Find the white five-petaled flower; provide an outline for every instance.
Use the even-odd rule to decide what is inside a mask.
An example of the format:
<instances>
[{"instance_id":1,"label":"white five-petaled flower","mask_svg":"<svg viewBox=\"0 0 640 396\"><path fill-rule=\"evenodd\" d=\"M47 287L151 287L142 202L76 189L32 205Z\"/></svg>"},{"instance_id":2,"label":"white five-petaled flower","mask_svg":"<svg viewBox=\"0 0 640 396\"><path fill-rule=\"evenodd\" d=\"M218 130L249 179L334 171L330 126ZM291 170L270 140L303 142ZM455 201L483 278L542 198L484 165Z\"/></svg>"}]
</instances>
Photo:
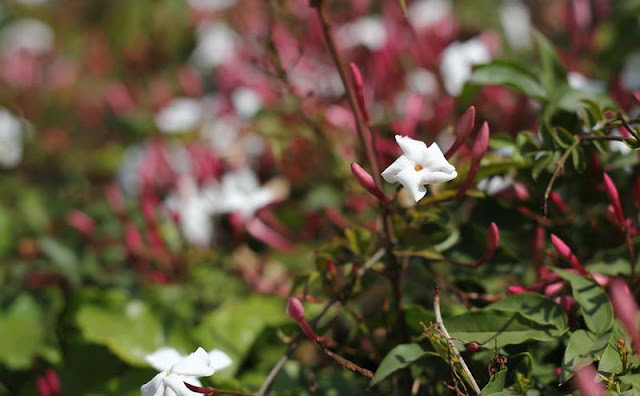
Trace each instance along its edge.
<instances>
[{"instance_id":1,"label":"white five-petaled flower","mask_svg":"<svg viewBox=\"0 0 640 396\"><path fill-rule=\"evenodd\" d=\"M386 182L393 183L398 182L407 188L416 202L423 198L427 190L424 185L449 181L458 176L454 166L448 163L438 145L434 143L427 147L424 142L415 140L405 136L396 135L395 137L404 154L400 157L381 173Z\"/></svg>"},{"instance_id":2,"label":"white five-petaled flower","mask_svg":"<svg viewBox=\"0 0 640 396\"><path fill-rule=\"evenodd\" d=\"M196 377L203 377L212 375L216 371L225 368L231 364L231 359L225 354L218 350L213 350L208 353L203 349L199 348L193 353L186 357L183 356L173 348L161 348L146 358L147 362L161 372L150 381L141 387L142 396L196 396L201 394L189 390L184 383L186 382L196 386L202 386Z\"/></svg>"}]
</instances>

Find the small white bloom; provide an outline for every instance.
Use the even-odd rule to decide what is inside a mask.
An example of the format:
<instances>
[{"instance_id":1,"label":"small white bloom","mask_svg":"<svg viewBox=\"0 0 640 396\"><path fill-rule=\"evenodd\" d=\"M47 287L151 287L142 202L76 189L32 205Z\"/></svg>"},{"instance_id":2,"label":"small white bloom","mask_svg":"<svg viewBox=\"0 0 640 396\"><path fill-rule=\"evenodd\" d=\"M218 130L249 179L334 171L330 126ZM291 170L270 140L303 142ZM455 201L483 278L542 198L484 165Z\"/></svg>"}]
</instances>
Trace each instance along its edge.
<instances>
[{"instance_id":1,"label":"small white bloom","mask_svg":"<svg viewBox=\"0 0 640 396\"><path fill-rule=\"evenodd\" d=\"M195 245L202 247L208 246L210 244L214 231L211 215L212 211L212 202L198 187L193 179L187 175L179 179L178 192L169 196L166 201L166 205L169 209L178 212L181 231L186 240Z\"/></svg>"},{"instance_id":2,"label":"small white bloom","mask_svg":"<svg viewBox=\"0 0 640 396\"><path fill-rule=\"evenodd\" d=\"M619 154L624 155L628 154L633 151L633 149L626 145L624 142L620 141L615 141L615 140L609 142L609 147L611 151L621 153ZM615 129L611 134L611 136L623 136L619 129Z\"/></svg>"},{"instance_id":3,"label":"small white bloom","mask_svg":"<svg viewBox=\"0 0 640 396\"><path fill-rule=\"evenodd\" d=\"M501 22L505 36L510 46L517 49L526 49L530 47L532 42L532 32L531 13L528 7L520 0L506 0L500 11L500 16Z\"/></svg>"},{"instance_id":4,"label":"small white bloom","mask_svg":"<svg viewBox=\"0 0 640 396\"><path fill-rule=\"evenodd\" d=\"M432 95L436 95L438 92L438 88L437 77L430 71L426 69L421 68L417 68L412 71L406 75L405 80L408 87L412 90L426 96Z\"/></svg>"},{"instance_id":5,"label":"small white bloom","mask_svg":"<svg viewBox=\"0 0 640 396\"><path fill-rule=\"evenodd\" d=\"M593 80L589 79L580 73L576 72L568 72L567 79L570 87L575 89L587 91L605 93L606 89L604 82L597 80Z\"/></svg>"},{"instance_id":6,"label":"small white bloom","mask_svg":"<svg viewBox=\"0 0 640 396\"><path fill-rule=\"evenodd\" d=\"M197 100L189 98L175 98L166 106L159 111L155 118L155 123L158 129L164 133L180 133L195 129L202 119L203 111L201 103Z\"/></svg>"},{"instance_id":7,"label":"small white bloom","mask_svg":"<svg viewBox=\"0 0 640 396\"><path fill-rule=\"evenodd\" d=\"M0 54L5 55L15 51L22 50L28 51L38 55L47 53L52 49L54 41L54 33L50 26L40 20L29 18L17 20L5 26L0 32Z\"/></svg>"},{"instance_id":8,"label":"small white bloom","mask_svg":"<svg viewBox=\"0 0 640 396\"><path fill-rule=\"evenodd\" d=\"M405 136L396 135L395 137L404 154L400 157L386 169L382 173L383 178L390 183L400 182L405 188L407 188L416 202L423 198L427 191L425 185L449 181L457 177L457 173L454 166L448 163L438 145L434 143L427 147L424 142L415 140Z\"/></svg>"},{"instance_id":9,"label":"small white bloom","mask_svg":"<svg viewBox=\"0 0 640 396\"><path fill-rule=\"evenodd\" d=\"M233 106L237 114L245 118L251 118L263 107L263 100L259 93L253 89L246 87L238 87L231 94L231 98Z\"/></svg>"},{"instance_id":10,"label":"small white bloom","mask_svg":"<svg viewBox=\"0 0 640 396\"><path fill-rule=\"evenodd\" d=\"M199 26L197 33L197 45L191 56L196 66L203 68L212 68L223 64L232 59L236 49L237 37L235 33L223 23L207 23Z\"/></svg>"},{"instance_id":11,"label":"small white bloom","mask_svg":"<svg viewBox=\"0 0 640 396\"><path fill-rule=\"evenodd\" d=\"M412 26L417 29L425 28L434 25L447 16L451 14L451 2L448 0L421 0L423 1L418 1L411 4L408 9L407 15Z\"/></svg>"},{"instance_id":12,"label":"small white bloom","mask_svg":"<svg viewBox=\"0 0 640 396\"><path fill-rule=\"evenodd\" d=\"M444 50L440 66L440 70L446 90L450 95L457 96L461 92L464 85L472 75L472 66L486 63L491 60L491 55L487 47L480 38L476 38L463 42L455 42L451 44Z\"/></svg>"},{"instance_id":13,"label":"small white bloom","mask_svg":"<svg viewBox=\"0 0 640 396\"><path fill-rule=\"evenodd\" d=\"M479 182L477 186L479 190L484 191L488 195L495 195L509 188L514 185L514 178L510 175L501 176L497 175L492 177L483 179Z\"/></svg>"},{"instance_id":14,"label":"small white bloom","mask_svg":"<svg viewBox=\"0 0 640 396\"><path fill-rule=\"evenodd\" d=\"M207 190L208 197L214 206L213 209L214 213L238 213L243 219L247 219L251 217L261 208L273 202L277 199L277 194L272 189L260 186L256 175L248 168L244 168L224 175L222 181L219 185Z\"/></svg>"},{"instance_id":15,"label":"small white bloom","mask_svg":"<svg viewBox=\"0 0 640 396\"><path fill-rule=\"evenodd\" d=\"M21 162L23 151L23 125L20 119L11 114L8 110L0 107L0 166L7 168L11 168L16 166Z\"/></svg>"},{"instance_id":16,"label":"small white bloom","mask_svg":"<svg viewBox=\"0 0 640 396\"><path fill-rule=\"evenodd\" d=\"M376 50L384 46L387 40L387 34L382 19L373 17L363 17L353 22L340 27L337 32L337 38L340 43L347 48L362 45L372 50Z\"/></svg>"},{"instance_id":17,"label":"small white bloom","mask_svg":"<svg viewBox=\"0 0 640 396\"><path fill-rule=\"evenodd\" d=\"M193 353L186 357L182 356L179 352L172 348L161 348L145 358L147 362L153 367L161 372L150 381L141 387L142 396L196 396L201 394L189 390L184 384L184 382L197 386L202 386L196 377L202 377L209 376L217 371L229 366L232 360L224 353L218 350L213 350L208 353L203 349L199 348Z\"/></svg>"}]
</instances>

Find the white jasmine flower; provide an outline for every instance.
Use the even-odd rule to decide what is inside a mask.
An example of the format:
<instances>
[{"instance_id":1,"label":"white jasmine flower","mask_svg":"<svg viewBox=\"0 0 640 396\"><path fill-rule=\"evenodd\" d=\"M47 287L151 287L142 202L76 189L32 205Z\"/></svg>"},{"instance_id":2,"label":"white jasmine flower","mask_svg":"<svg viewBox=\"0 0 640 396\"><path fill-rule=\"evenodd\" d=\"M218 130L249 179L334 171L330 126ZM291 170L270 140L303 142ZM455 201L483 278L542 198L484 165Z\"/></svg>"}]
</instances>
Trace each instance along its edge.
<instances>
[{"instance_id":1,"label":"white jasmine flower","mask_svg":"<svg viewBox=\"0 0 640 396\"><path fill-rule=\"evenodd\" d=\"M201 394L192 391L187 388L184 382L197 386L202 386L197 377L204 377L212 375L218 370L226 367L231 364L231 360L227 355L220 351L214 350L208 353L204 349L199 348L193 353L186 357L183 356L173 348L162 348L151 354L146 357L147 362L153 367L161 372L150 381L141 387L142 396L196 396Z\"/></svg>"},{"instance_id":2,"label":"white jasmine flower","mask_svg":"<svg viewBox=\"0 0 640 396\"><path fill-rule=\"evenodd\" d=\"M11 168L17 166L21 161L23 153L23 126L22 121L7 110L3 108L0 108L0 166L7 168Z\"/></svg>"},{"instance_id":3,"label":"white jasmine flower","mask_svg":"<svg viewBox=\"0 0 640 396\"><path fill-rule=\"evenodd\" d=\"M387 33L381 18L371 17L363 17L351 23L346 24L339 28L337 32L338 41L347 48L362 45L372 50L376 50L384 46L387 40Z\"/></svg>"},{"instance_id":4,"label":"white jasmine flower","mask_svg":"<svg viewBox=\"0 0 640 396\"><path fill-rule=\"evenodd\" d=\"M529 9L521 0L506 0L500 11L500 19L506 39L511 47L518 49L526 49L530 47L532 42L532 31L531 14Z\"/></svg>"},{"instance_id":5,"label":"white jasmine flower","mask_svg":"<svg viewBox=\"0 0 640 396\"><path fill-rule=\"evenodd\" d=\"M511 175L507 175L503 176L498 175L489 178L485 178L480 181L477 186L480 191L484 191L488 195L495 195L509 188L514 185L514 180Z\"/></svg>"},{"instance_id":6,"label":"white jasmine flower","mask_svg":"<svg viewBox=\"0 0 640 396\"><path fill-rule=\"evenodd\" d=\"M625 62L621 72L620 77L621 83L624 88L629 91L635 91L640 89L640 52L635 52L628 56Z\"/></svg>"},{"instance_id":7,"label":"white jasmine flower","mask_svg":"<svg viewBox=\"0 0 640 396\"><path fill-rule=\"evenodd\" d=\"M567 76L568 82L571 88L587 91L597 92L604 93L606 89L604 82L597 80L593 80L589 79L580 73L576 72L569 72Z\"/></svg>"},{"instance_id":8,"label":"white jasmine flower","mask_svg":"<svg viewBox=\"0 0 640 396\"><path fill-rule=\"evenodd\" d=\"M192 54L192 59L196 66L203 68L212 68L223 64L232 59L236 49L237 38L235 33L223 23L207 23L200 26L197 32L197 45Z\"/></svg>"},{"instance_id":9,"label":"white jasmine flower","mask_svg":"<svg viewBox=\"0 0 640 396\"><path fill-rule=\"evenodd\" d=\"M464 42L455 42L451 44L444 50L440 66L440 70L446 90L450 95L457 96L461 92L464 85L472 75L472 66L486 63L491 60L491 54L484 42L479 38L475 38Z\"/></svg>"},{"instance_id":10,"label":"white jasmine flower","mask_svg":"<svg viewBox=\"0 0 640 396\"><path fill-rule=\"evenodd\" d=\"M260 209L275 201L278 197L275 191L266 187L261 187L255 174L249 168L246 168L225 174L220 185L208 190L207 194L210 200L214 205L213 209L214 213L237 213L244 219L250 218Z\"/></svg>"},{"instance_id":11,"label":"white jasmine flower","mask_svg":"<svg viewBox=\"0 0 640 396\"><path fill-rule=\"evenodd\" d=\"M203 111L201 103L197 100L189 98L176 98L158 112L155 118L155 123L158 129L164 133L180 133L195 129L202 119Z\"/></svg>"},{"instance_id":12,"label":"white jasmine flower","mask_svg":"<svg viewBox=\"0 0 640 396\"><path fill-rule=\"evenodd\" d=\"M449 181L457 177L457 173L454 166L448 163L438 145L434 143L427 147L424 142L415 140L405 136L396 135L395 137L397 142L403 151L403 155L382 172L382 176L387 182L392 183L398 182L407 188L416 202L423 198L427 190L424 185Z\"/></svg>"},{"instance_id":13,"label":"white jasmine flower","mask_svg":"<svg viewBox=\"0 0 640 396\"><path fill-rule=\"evenodd\" d=\"M251 118L263 107L263 101L259 93L252 89L247 87L238 87L231 94L231 98L233 106L237 114L245 118Z\"/></svg>"},{"instance_id":14,"label":"white jasmine flower","mask_svg":"<svg viewBox=\"0 0 640 396\"><path fill-rule=\"evenodd\" d=\"M174 211L178 214L180 226L183 235L187 241L195 245L202 247L208 246L213 236L214 229L211 217L212 209L212 202L197 186L194 180L188 176L179 179L178 192L170 195L167 199L165 204L169 209Z\"/></svg>"},{"instance_id":15,"label":"white jasmine flower","mask_svg":"<svg viewBox=\"0 0 640 396\"><path fill-rule=\"evenodd\" d=\"M621 153L619 154L624 155L628 154L634 150L624 143L625 142L612 140L613 141L609 141L609 147L611 151ZM615 129L611 134L611 136L623 136L619 129Z\"/></svg>"},{"instance_id":16,"label":"white jasmine flower","mask_svg":"<svg viewBox=\"0 0 640 396\"><path fill-rule=\"evenodd\" d=\"M52 49L54 41L54 33L50 26L40 20L29 18L23 18L15 21L5 26L0 32L0 54L5 55L15 51L23 50L31 52L37 55L44 54L48 52Z\"/></svg>"},{"instance_id":17,"label":"white jasmine flower","mask_svg":"<svg viewBox=\"0 0 640 396\"><path fill-rule=\"evenodd\" d=\"M448 0L424 0L415 2L409 6L407 14L409 20L412 26L417 29L425 28L435 24L447 16L451 14L451 2Z\"/></svg>"}]
</instances>

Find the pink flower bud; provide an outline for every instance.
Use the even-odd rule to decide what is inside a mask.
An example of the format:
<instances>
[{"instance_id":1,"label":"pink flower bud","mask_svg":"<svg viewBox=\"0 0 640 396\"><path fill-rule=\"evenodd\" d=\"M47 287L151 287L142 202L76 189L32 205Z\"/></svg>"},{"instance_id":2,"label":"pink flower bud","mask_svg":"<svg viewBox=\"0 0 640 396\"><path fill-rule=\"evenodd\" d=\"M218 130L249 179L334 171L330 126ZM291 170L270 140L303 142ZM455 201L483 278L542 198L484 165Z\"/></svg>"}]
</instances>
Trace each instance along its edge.
<instances>
[{"instance_id":1,"label":"pink flower bud","mask_svg":"<svg viewBox=\"0 0 640 396\"><path fill-rule=\"evenodd\" d=\"M324 260L326 261L328 272L335 278L337 275L337 270L332 260L328 259Z\"/></svg>"},{"instance_id":2,"label":"pink flower bud","mask_svg":"<svg viewBox=\"0 0 640 396\"><path fill-rule=\"evenodd\" d=\"M373 178L369 173L364 170L361 166L354 162L351 165L351 169L353 174L360 185L377 198L382 201L388 201L388 199L381 190L377 187Z\"/></svg>"},{"instance_id":3,"label":"pink flower bud","mask_svg":"<svg viewBox=\"0 0 640 396\"><path fill-rule=\"evenodd\" d=\"M465 181L456 194L455 198L460 198L467 191L474 179L479 169L481 160L488 148L490 132L487 122L484 122L479 131L472 149L472 156L470 168Z\"/></svg>"},{"instance_id":4,"label":"pink flower bud","mask_svg":"<svg viewBox=\"0 0 640 396\"><path fill-rule=\"evenodd\" d=\"M636 302L626 282L620 278L616 278L609 281L609 295L611 299L615 315L624 325L632 339L634 350L636 353L640 353L640 334L636 318L638 307Z\"/></svg>"},{"instance_id":5,"label":"pink flower bud","mask_svg":"<svg viewBox=\"0 0 640 396\"><path fill-rule=\"evenodd\" d=\"M131 254L137 253L141 251L143 247L142 237L136 226L132 224L128 224L125 229L125 246L128 252Z\"/></svg>"},{"instance_id":6,"label":"pink flower bud","mask_svg":"<svg viewBox=\"0 0 640 396\"><path fill-rule=\"evenodd\" d=\"M305 321L305 315L303 306L299 299L294 297L290 297L287 301L286 309L286 313L295 321L299 323Z\"/></svg>"},{"instance_id":7,"label":"pink flower bud","mask_svg":"<svg viewBox=\"0 0 640 396\"><path fill-rule=\"evenodd\" d=\"M105 195L108 202L112 210L117 214L124 213L125 209L124 202L120 191L117 186L112 184L105 188Z\"/></svg>"},{"instance_id":8,"label":"pink flower bud","mask_svg":"<svg viewBox=\"0 0 640 396\"><path fill-rule=\"evenodd\" d=\"M94 220L89 216L83 212L77 210L73 210L68 213L67 217L67 221L71 227L72 227L86 236L90 236L95 232L96 226Z\"/></svg>"},{"instance_id":9,"label":"pink flower bud","mask_svg":"<svg viewBox=\"0 0 640 396\"><path fill-rule=\"evenodd\" d=\"M517 285L512 285L507 287L507 289L509 293L514 294L521 294L529 292L529 290L524 287Z\"/></svg>"},{"instance_id":10,"label":"pink flower bud","mask_svg":"<svg viewBox=\"0 0 640 396\"><path fill-rule=\"evenodd\" d=\"M51 396L52 394L48 383L46 379L42 376L38 376L36 379L36 387L38 396Z\"/></svg>"},{"instance_id":11,"label":"pink flower bud","mask_svg":"<svg viewBox=\"0 0 640 396\"><path fill-rule=\"evenodd\" d=\"M570 209L569 208L564 201L562 197L558 192L552 191L549 196L550 199L558 209L562 212L566 212Z\"/></svg>"},{"instance_id":12,"label":"pink flower bud","mask_svg":"<svg viewBox=\"0 0 640 396\"><path fill-rule=\"evenodd\" d=\"M604 173L604 180L605 190L612 205L613 205L616 221L621 226L625 224L624 214L622 208L620 200L618 191L615 185L607 173Z\"/></svg>"},{"instance_id":13,"label":"pink flower bud","mask_svg":"<svg viewBox=\"0 0 640 396\"><path fill-rule=\"evenodd\" d=\"M448 159L458 150L472 131L474 126L475 120L476 111L474 106L470 106L460 118L457 124L457 137L455 141L451 147L447 151L444 158Z\"/></svg>"},{"instance_id":14,"label":"pink flower bud","mask_svg":"<svg viewBox=\"0 0 640 396\"><path fill-rule=\"evenodd\" d=\"M61 394L61 387L59 379L57 374L56 371L51 368L48 368L45 372L45 377L49 385L49 388L52 396L60 396Z\"/></svg>"},{"instance_id":15,"label":"pink flower bud","mask_svg":"<svg viewBox=\"0 0 640 396\"><path fill-rule=\"evenodd\" d=\"M576 387L580 392L581 396L605 396L605 390L604 386L600 381L596 381L597 373L592 365L587 365L575 373L573 380Z\"/></svg>"},{"instance_id":16,"label":"pink flower bud","mask_svg":"<svg viewBox=\"0 0 640 396\"><path fill-rule=\"evenodd\" d=\"M467 344L466 347L469 352L474 353L478 351L482 348L482 345L480 344L476 341L472 341Z\"/></svg>"},{"instance_id":17,"label":"pink flower bud","mask_svg":"<svg viewBox=\"0 0 640 396\"><path fill-rule=\"evenodd\" d=\"M369 123L370 119L366 108L365 103L363 88L363 79L359 69L355 63L350 63L349 67L352 79L356 92L358 106L365 122L365 123Z\"/></svg>"},{"instance_id":18,"label":"pink flower bud","mask_svg":"<svg viewBox=\"0 0 640 396\"><path fill-rule=\"evenodd\" d=\"M492 221L487 232L485 253L473 264L477 267L485 263L492 258L499 244L500 239L499 234L499 230L496 224Z\"/></svg>"},{"instance_id":19,"label":"pink flower bud","mask_svg":"<svg viewBox=\"0 0 640 396\"><path fill-rule=\"evenodd\" d=\"M513 187L514 191L517 198L522 201L526 201L530 199L530 194L527 188L523 183L517 182L513 185Z\"/></svg>"},{"instance_id":20,"label":"pink flower bud","mask_svg":"<svg viewBox=\"0 0 640 396\"><path fill-rule=\"evenodd\" d=\"M590 272L586 271L572 251L565 242L555 235L551 233L551 240L554 247L560 258L564 260L569 262L571 266L575 269L582 275L586 277L591 277Z\"/></svg>"}]
</instances>

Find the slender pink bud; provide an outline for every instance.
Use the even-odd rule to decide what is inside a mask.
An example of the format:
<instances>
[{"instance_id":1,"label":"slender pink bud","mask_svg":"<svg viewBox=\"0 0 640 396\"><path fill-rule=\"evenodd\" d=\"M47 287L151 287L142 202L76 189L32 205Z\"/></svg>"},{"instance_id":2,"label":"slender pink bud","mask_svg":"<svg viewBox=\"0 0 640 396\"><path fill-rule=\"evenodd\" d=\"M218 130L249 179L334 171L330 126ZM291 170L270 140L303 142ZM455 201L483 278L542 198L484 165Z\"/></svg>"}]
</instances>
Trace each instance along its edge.
<instances>
[{"instance_id":1,"label":"slender pink bud","mask_svg":"<svg viewBox=\"0 0 640 396\"><path fill-rule=\"evenodd\" d=\"M636 101L640 102L640 91L635 91L634 90L633 95L636 100Z\"/></svg>"},{"instance_id":2,"label":"slender pink bud","mask_svg":"<svg viewBox=\"0 0 640 396\"><path fill-rule=\"evenodd\" d=\"M542 278L544 274L543 262L542 253L544 246L546 232L543 226L538 226L535 231L532 243L532 249L533 263L536 270L536 274L538 279Z\"/></svg>"},{"instance_id":3,"label":"slender pink bud","mask_svg":"<svg viewBox=\"0 0 640 396\"><path fill-rule=\"evenodd\" d=\"M366 108L365 103L363 88L363 79L361 73L359 69L355 63L350 63L349 67L353 83L356 91L357 99L357 103L365 123L369 123L370 119Z\"/></svg>"},{"instance_id":4,"label":"slender pink bud","mask_svg":"<svg viewBox=\"0 0 640 396\"><path fill-rule=\"evenodd\" d=\"M529 290L521 286L516 285L512 285L507 287L508 292L512 294L521 294L529 292Z\"/></svg>"},{"instance_id":5,"label":"slender pink bud","mask_svg":"<svg viewBox=\"0 0 640 396\"><path fill-rule=\"evenodd\" d=\"M326 261L328 272L335 278L337 275L337 270L332 260L328 259L324 260Z\"/></svg>"},{"instance_id":6,"label":"slender pink bud","mask_svg":"<svg viewBox=\"0 0 640 396\"><path fill-rule=\"evenodd\" d=\"M105 195L110 206L113 211L117 214L124 213L125 211L125 207L123 199L119 189L116 185L110 185L105 188Z\"/></svg>"},{"instance_id":7,"label":"slender pink bud","mask_svg":"<svg viewBox=\"0 0 640 396\"><path fill-rule=\"evenodd\" d=\"M38 396L51 396L52 394L48 383L44 376L38 376L36 379L36 387Z\"/></svg>"},{"instance_id":8,"label":"slender pink bud","mask_svg":"<svg viewBox=\"0 0 640 396\"><path fill-rule=\"evenodd\" d=\"M640 177L636 177L633 184L632 189L632 197L633 203L636 208L640 208Z\"/></svg>"},{"instance_id":9,"label":"slender pink bud","mask_svg":"<svg viewBox=\"0 0 640 396\"><path fill-rule=\"evenodd\" d=\"M457 137L453 144L447 151L444 158L448 159L458 150L472 131L474 126L475 120L476 111L474 106L470 106L460 118L457 124Z\"/></svg>"},{"instance_id":10,"label":"slender pink bud","mask_svg":"<svg viewBox=\"0 0 640 396\"><path fill-rule=\"evenodd\" d=\"M499 230L496 224L492 222L487 232L486 242L486 246L485 251L480 259L477 260L473 265L477 267L485 263L492 258L496 250L499 245L500 238L499 234Z\"/></svg>"},{"instance_id":11,"label":"slender pink bud","mask_svg":"<svg viewBox=\"0 0 640 396\"><path fill-rule=\"evenodd\" d=\"M604 173L604 183L606 192L610 201L613 206L616 219L617 223L622 226L625 224L624 214L622 208L620 200L618 191L615 185L607 173Z\"/></svg>"},{"instance_id":12,"label":"slender pink bud","mask_svg":"<svg viewBox=\"0 0 640 396\"><path fill-rule=\"evenodd\" d=\"M95 232L96 226L94 220L89 216L83 212L76 210L71 210L67 216L67 221L69 225L78 231L86 236L90 236Z\"/></svg>"},{"instance_id":13,"label":"slender pink bud","mask_svg":"<svg viewBox=\"0 0 640 396\"><path fill-rule=\"evenodd\" d=\"M554 247L560 258L561 258L569 262L571 266L575 269L582 275L586 277L591 277L590 273L583 267L577 258L572 251L565 242L555 235L551 233L551 240Z\"/></svg>"},{"instance_id":14,"label":"slender pink bud","mask_svg":"<svg viewBox=\"0 0 640 396\"><path fill-rule=\"evenodd\" d=\"M600 382L596 380L597 375L596 371L592 365L588 365L580 369L574 376L573 381L576 387L580 392L581 396L605 396L605 389L604 385Z\"/></svg>"},{"instance_id":15,"label":"slender pink bud","mask_svg":"<svg viewBox=\"0 0 640 396\"><path fill-rule=\"evenodd\" d=\"M303 306L299 299L294 297L290 297L287 301L286 309L286 313L295 321L299 323L305 320L305 314Z\"/></svg>"},{"instance_id":16,"label":"slender pink bud","mask_svg":"<svg viewBox=\"0 0 640 396\"><path fill-rule=\"evenodd\" d=\"M609 281L609 295L611 299L615 315L624 325L632 339L633 346L636 354L640 353L640 335L636 317L637 319L638 306L626 282L620 278L616 278Z\"/></svg>"},{"instance_id":17,"label":"slender pink bud","mask_svg":"<svg viewBox=\"0 0 640 396\"><path fill-rule=\"evenodd\" d=\"M143 248L143 244L142 237L136 226L132 224L128 224L125 229L125 246L130 254L134 254L140 252Z\"/></svg>"},{"instance_id":18,"label":"slender pink bud","mask_svg":"<svg viewBox=\"0 0 640 396\"><path fill-rule=\"evenodd\" d=\"M513 187L514 191L517 198L522 201L526 201L530 199L530 194L527 188L523 183L517 182L513 184Z\"/></svg>"},{"instance_id":19,"label":"slender pink bud","mask_svg":"<svg viewBox=\"0 0 640 396\"><path fill-rule=\"evenodd\" d=\"M377 187L373 178L369 173L364 170L361 166L354 162L351 165L351 169L353 174L360 185L377 198L382 201L388 201L388 199L382 191Z\"/></svg>"},{"instance_id":20,"label":"slender pink bud","mask_svg":"<svg viewBox=\"0 0 640 396\"><path fill-rule=\"evenodd\" d=\"M550 199L558 209L562 212L567 212L569 209L568 205L565 203L562 197L558 192L552 191L549 196Z\"/></svg>"},{"instance_id":21,"label":"slender pink bud","mask_svg":"<svg viewBox=\"0 0 640 396\"><path fill-rule=\"evenodd\" d=\"M203 387L194 385L187 382L183 382L183 383L187 388L193 392L208 395L220 394L219 389L217 389L210 387Z\"/></svg>"},{"instance_id":22,"label":"slender pink bud","mask_svg":"<svg viewBox=\"0 0 640 396\"><path fill-rule=\"evenodd\" d=\"M474 179L480 167L480 163L488 148L490 132L487 122L484 122L479 131L472 149L472 156L470 168L465 181L456 194L456 198L460 198L467 191Z\"/></svg>"},{"instance_id":23,"label":"slender pink bud","mask_svg":"<svg viewBox=\"0 0 640 396\"><path fill-rule=\"evenodd\" d=\"M59 396L62 394L61 391L61 387L59 379L57 374L55 370L51 368L48 368L45 372L45 377L49 385L49 388L52 396Z\"/></svg>"}]
</instances>

